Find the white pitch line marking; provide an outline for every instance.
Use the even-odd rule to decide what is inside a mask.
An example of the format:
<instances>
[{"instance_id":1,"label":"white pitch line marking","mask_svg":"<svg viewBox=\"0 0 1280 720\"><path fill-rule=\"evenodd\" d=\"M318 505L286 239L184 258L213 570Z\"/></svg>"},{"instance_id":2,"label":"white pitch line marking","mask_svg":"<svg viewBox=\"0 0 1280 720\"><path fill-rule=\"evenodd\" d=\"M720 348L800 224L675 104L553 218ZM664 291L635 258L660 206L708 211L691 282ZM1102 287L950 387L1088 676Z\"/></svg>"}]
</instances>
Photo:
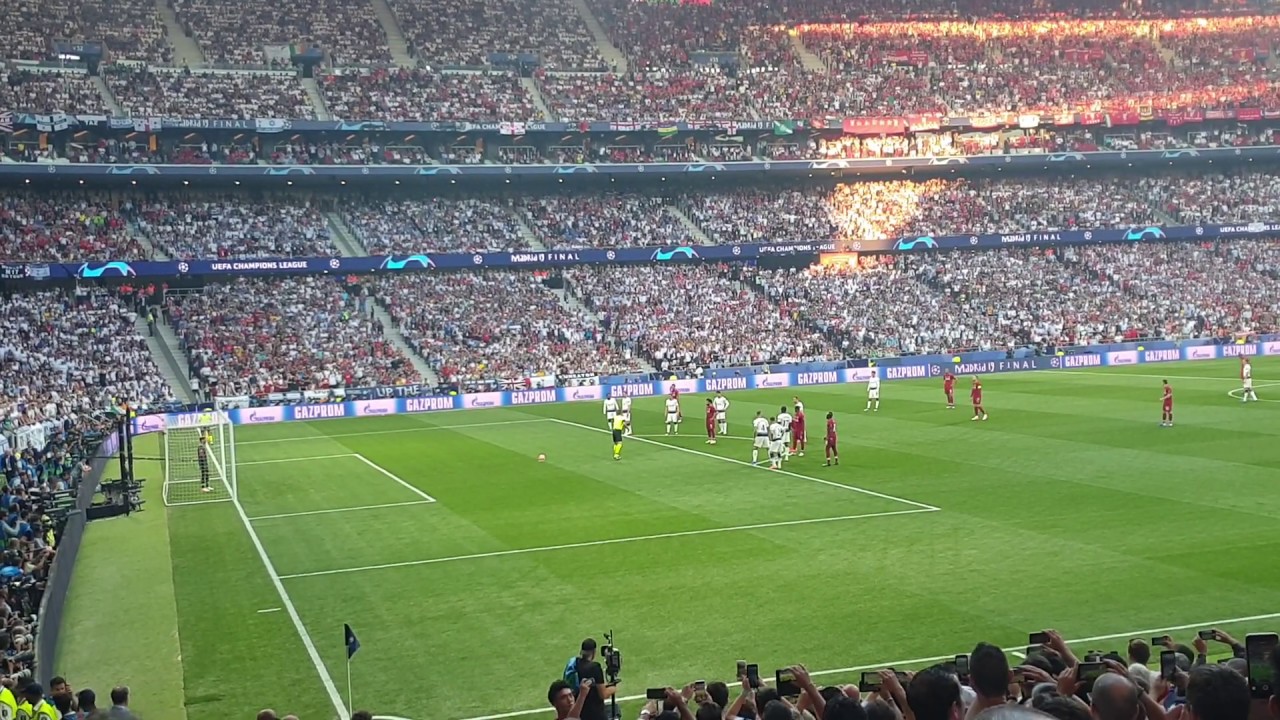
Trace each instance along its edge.
<instances>
[{"instance_id":1,"label":"white pitch line marking","mask_svg":"<svg viewBox=\"0 0 1280 720\"><path fill-rule=\"evenodd\" d=\"M1243 388L1235 388L1235 389L1227 391L1227 395L1237 400L1241 399L1243 395ZM1270 382L1266 383L1259 383L1255 384L1254 389L1280 386L1280 382ZM1265 402L1280 402L1278 399L1258 398L1258 401Z\"/></svg>"},{"instance_id":2,"label":"white pitch line marking","mask_svg":"<svg viewBox=\"0 0 1280 720\"><path fill-rule=\"evenodd\" d=\"M351 457L355 457L356 453L347 453L343 454L337 454L288 458L238 462L237 466L257 465L322 460Z\"/></svg>"},{"instance_id":3,"label":"white pitch line marking","mask_svg":"<svg viewBox=\"0 0 1280 720\"><path fill-rule=\"evenodd\" d=\"M775 473L879 498L894 501L930 511L939 511L941 508L927 504L858 487L796 473L784 469L775 471ZM682 452L762 470L766 469L749 462L657 441L632 435L635 441L654 445ZM610 431L579 423L553 418L553 422L601 433L609 433Z\"/></svg>"},{"instance_id":4,"label":"white pitch line marking","mask_svg":"<svg viewBox=\"0 0 1280 720\"><path fill-rule=\"evenodd\" d=\"M1008 653L1020 659L1025 659L1026 657L1025 653L1019 651L1010 650Z\"/></svg>"},{"instance_id":5,"label":"white pitch line marking","mask_svg":"<svg viewBox=\"0 0 1280 720\"><path fill-rule=\"evenodd\" d=\"M328 696L340 720L347 720L350 716L341 696L296 608L254 528L238 498L233 495L231 501L282 603Z\"/></svg>"},{"instance_id":6,"label":"white pitch line marking","mask_svg":"<svg viewBox=\"0 0 1280 720\"><path fill-rule=\"evenodd\" d=\"M1280 612L1267 614L1207 621L1166 627L1134 630L1126 632L1075 639L1066 641L1070 645L1082 643L1142 636L1174 631L1203 628L1280 618ZM889 667L898 668L923 665L954 660L955 654L907 659L810 672L810 676L823 676L845 674L868 670L876 670ZM464 720L502 720L509 718L541 714L548 712L546 707L524 710L468 718ZM618 702L625 702L644 699L647 695L641 694L616 698ZM761 678L766 683L772 682L772 678Z\"/></svg>"},{"instance_id":7,"label":"white pitch line marking","mask_svg":"<svg viewBox=\"0 0 1280 720\"><path fill-rule=\"evenodd\" d=\"M283 513L250 517L250 521L258 521L275 519L338 513L409 506L432 504L435 500L414 500L409 501L339 508Z\"/></svg>"},{"instance_id":8,"label":"white pitch line marking","mask_svg":"<svg viewBox=\"0 0 1280 720\"><path fill-rule=\"evenodd\" d=\"M400 433L458 429L519 424L550 422L551 418L531 418L515 420L481 423L473 423L405 428L314 436L308 436L268 439L236 442L237 446L303 441L310 441L352 437L369 436Z\"/></svg>"},{"instance_id":9,"label":"white pitch line marking","mask_svg":"<svg viewBox=\"0 0 1280 720\"><path fill-rule=\"evenodd\" d=\"M666 539L804 525L935 512L934 508L913 508L913 509L831 517L773 522L684 531L544 546L531 547L383 564L282 575L280 579L290 579L353 573L358 572L436 564L477 559L518 555Z\"/></svg>"},{"instance_id":10,"label":"white pitch line marking","mask_svg":"<svg viewBox=\"0 0 1280 720\"><path fill-rule=\"evenodd\" d=\"M427 502L434 503L436 499L382 467L360 454L355 454L356 457L370 467L404 487L420 497Z\"/></svg>"},{"instance_id":11,"label":"white pitch line marking","mask_svg":"<svg viewBox=\"0 0 1280 720\"><path fill-rule=\"evenodd\" d=\"M279 612L282 608L277 607L273 608L260 609L256 612L259 614L263 614Z\"/></svg>"}]
</instances>

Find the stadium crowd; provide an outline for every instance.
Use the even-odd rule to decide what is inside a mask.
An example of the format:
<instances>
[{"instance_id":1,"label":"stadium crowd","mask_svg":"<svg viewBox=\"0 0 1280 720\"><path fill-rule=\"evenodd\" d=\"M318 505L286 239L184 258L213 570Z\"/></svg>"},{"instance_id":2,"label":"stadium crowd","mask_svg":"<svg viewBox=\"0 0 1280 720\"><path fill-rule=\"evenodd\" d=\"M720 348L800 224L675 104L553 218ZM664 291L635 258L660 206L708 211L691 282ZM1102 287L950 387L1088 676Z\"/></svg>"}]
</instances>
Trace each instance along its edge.
<instances>
[{"instance_id":1,"label":"stadium crowd","mask_svg":"<svg viewBox=\"0 0 1280 720\"><path fill-rule=\"evenodd\" d=\"M161 72L115 65L104 76L110 89L126 114L135 117L233 118L238 119L271 118L314 119L315 113L297 78L284 73L244 72L194 73L189 71Z\"/></svg>"},{"instance_id":2,"label":"stadium crowd","mask_svg":"<svg viewBox=\"0 0 1280 720\"><path fill-rule=\"evenodd\" d=\"M669 212L666 199L634 194L610 194L606 195L558 195L521 198L516 208L528 222L544 245L551 250L585 247L620 247L678 245L691 243L691 231Z\"/></svg>"},{"instance_id":3,"label":"stadium crowd","mask_svg":"<svg viewBox=\"0 0 1280 720\"><path fill-rule=\"evenodd\" d=\"M390 5L414 55L432 67L464 66L479 67L490 65L489 53L525 53L535 55L546 69L571 71L604 69L606 65L584 21L571 0L551 0L533 3L519 0L488 0L465 4L452 0L431 4L401 0L390 0Z\"/></svg>"},{"instance_id":4,"label":"stadium crowd","mask_svg":"<svg viewBox=\"0 0 1280 720\"><path fill-rule=\"evenodd\" d=\"M645 265L621 267L583 266L569 268L564 272L570 291L597 314L607 336L627 351L645 356L659 370L680 370L698 367L837 359L840 352L787 302L773 303L738 277L738 269L730 266L700 265L683 266Z\"/></svg>"},{"instance_id":5,"label":"stadium crowd","mask_svg":"<svg viewBox=\"0 0 1280 720\"><path fill-rule=\"evenodd\" d=\"M643 367L634 359L632 348L615 346L607 340L608 328L600 325L592 314L563 301L542 282L544 274L513 271L483 270L476 272L383 277L376 283L377 300L386 307L404 338L428 362L444 382L463 389L505 389L513 382L541 375L601 374L627 372Z\"/></svg>"},{"instance_id":6,"label":"stadium crowd","mask_svg":"<svg viewBox=\"0 0 1280 720\"><path fill-rule=\"evenodd\" d=\"M371 2L342 2L338 0L291 0L247 6L227 0L174 0L171 5L186 34L198 43L206 59L219 65L261 67L273 64L266 48L277 48L287 54L295 48L300 50L313 45L323 49L332 65L388 65L392 59L385 31L378 20Z\"/></svg>"},{"instance_id":7,"label":"stadium crowd","mask_svg":"<svg viewBox=\"0 0 1280 720\"><path fill-rule=\"evenodd\" d=\"M336 117L347 119L401 121L465 120L481 122L542 120L531 98L521 86L518 76L508 72L465 72L443 73L420 69L378 69L359 73L334 73L321 78L320 87L328 110Z\"/></svg>"},{"instance_id":8,"label":"stadium crowd","mask_svg":"<svg viewBox=\"0 0 1280 720\"><path fill-rule=\"evenodd\" d=\"M371 300L364 289L322 275L275 279L247 279L207 285L202 293L167 294L165 311L189 360L188 374L210 395L242 396L288 391L398 384L419 380L409 360L391 345L372 316Z\"/></svg>"},{"instance_id":9,"label":"stadium crowd","mask_svg":"<svg viewBox=\"0 0 1280 720\"><path fill-rule=\"evenodd\" d=\"M478 199L457 199L432 198L350 202L343 206L343 216L369 254L408 254L426 252L464 252L521 250L530 248L513 215L498 202Z\"/></svg>"},{"instance_id":10,"label":"stadium crowd","mask_svg":"<svg viewBox=\"0 0 1280 720\"><path fill-rule=\"evenodd\" d=\"M764 720L962 720L1114 720L1191 718L1195 720L1261 720L1280 717L1280 692L1265 685L1271 671L1280 675L1280 653L1268 652L1265 657L1246 660L1246 645L1222 630L1210 629L1187 645L1169 636L1130 640L1123 655L1117 651L1077 654L1056 630L1045 631L1049 642L1034 647L1035 652L1011 662L1005 649L980 641L967 654L911 672L891 667L864 671L860 683L819 686L802 664L781 670L793 676L789 686L768 685L774 678L755 678L744 672L728 683L721 681L690 683L680 689L668 686L660 699L650 699L640 713L641 720L732 720L737 717ZM550 684L546 698L559 720L602 720L607 717L606 699L613 689L605 684L592 640L587 640L579 657L570 663L575 672ZM1153 654L1172 652L1173 665L1166 673L1153 670ZM1262 696L1254 696L1251 683L1259 684Z\"/></svg>"},{"instance_id":11,"label":"stadium crowd","mask_svg":"<svg viewBox=\"0 0 1280 720\"><path fill-rule=\"evenodd\" d=\"M142 201L132 212L139 232L158 250L173 258L232 258L320 256L337 254L329 226L323 214L311 202L289 199L278 202L255 202L243 198L194 196L189 199L167 198Z\"/></svg>"},{"instance_id":12,"label":"stadium crowd","mask_svg":"<svg viewBox=\"0 0 1280 720\"><path fill-rule=\"evenodd\" d=\"M379 254L529 250L538 244L551 249L841 240L854 241L924 235L1006 233L1182 224L1246 222L1275 217L1280 208L1280 182L1272 172L1199 173L1138 176L876 181L801 188L792 186L689 192L674 198L636 193L517 195L509 198L439 197L426 199L347 197L335 205L367 253ZM335 207L332 196L252 198L218 195L11 194L0 203L0 258L70 262L79 259L147 259L152 253L141 240L172 258L291 257L332 255L337 252L324 211ZM338 163L403 162L413 148L320 146L284 143L270 150L272 162L287 163L313 158ZM147 155L206 163L213 157L245 163L258 156L254 146L203 144L173 148ZM149 152L139 147L105 143L77 151L125 157Z\"/></svg>"},{"instance_id":13,"label":"stadium crowd","mask_svg":"<svg viewBox=\"0 0 1280 720\"><path fill-rule=\"evenodd\" d=\"M1124 341L1139 338L1230 337L1238 333L1266 333L1280 329L1275 309L1280 298L1280 246L1271 241L1237 241L1209 244L1116 245L916 255L862 256L857 266L751 271L749 276L765 294L782 305L791 304L847 354L862 356L943 353L971 350L1005 350L1021 347L1047 348Z\"/></svg>"}]
</instances>

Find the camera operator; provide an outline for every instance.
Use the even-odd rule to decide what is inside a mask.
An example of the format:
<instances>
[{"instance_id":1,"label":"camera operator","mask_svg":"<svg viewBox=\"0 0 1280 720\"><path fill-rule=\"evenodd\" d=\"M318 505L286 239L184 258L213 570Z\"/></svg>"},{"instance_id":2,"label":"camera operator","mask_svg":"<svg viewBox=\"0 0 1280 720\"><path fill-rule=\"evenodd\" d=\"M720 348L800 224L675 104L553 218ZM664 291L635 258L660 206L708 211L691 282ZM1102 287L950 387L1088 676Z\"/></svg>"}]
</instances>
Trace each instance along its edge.
<instances>
[{"instance_id":1,"label":"camera operator","mask_svg":"<svg viewBox=\"0 0 1280 720\"><path fill-rule=\"evenodd\" d=\"M605 701L614 695L617 689L615 685L606 684L603 667L596 660L597 642L589 637L581 644L581 651L575 662L576 677L579 683L584 683L589 679L592 683L581 711L581 720L608 720L608 714L605 709Z\"/></svg>"}]
</instances>

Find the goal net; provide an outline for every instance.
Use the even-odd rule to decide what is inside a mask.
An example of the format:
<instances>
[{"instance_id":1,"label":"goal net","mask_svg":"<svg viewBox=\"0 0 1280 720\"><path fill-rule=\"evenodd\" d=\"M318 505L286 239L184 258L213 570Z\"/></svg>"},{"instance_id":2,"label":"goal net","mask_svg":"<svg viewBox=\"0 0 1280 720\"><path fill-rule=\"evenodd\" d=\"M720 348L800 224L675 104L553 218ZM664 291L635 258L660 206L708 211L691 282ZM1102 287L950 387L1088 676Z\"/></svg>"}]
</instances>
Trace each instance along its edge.
<instances>
[{"instance_id":1,"label":"goal net","mask_svg":"<svg viewBox=\"0 0 1280 720\"><path fill-rule=\"evenodd\" d=\"M194 423L184 427L169 427L163 436L164 480L164 499L167 506L232 500L237 494L233 425L224 411L209 411L197 414Z\"/></svg>"}]
</instances>

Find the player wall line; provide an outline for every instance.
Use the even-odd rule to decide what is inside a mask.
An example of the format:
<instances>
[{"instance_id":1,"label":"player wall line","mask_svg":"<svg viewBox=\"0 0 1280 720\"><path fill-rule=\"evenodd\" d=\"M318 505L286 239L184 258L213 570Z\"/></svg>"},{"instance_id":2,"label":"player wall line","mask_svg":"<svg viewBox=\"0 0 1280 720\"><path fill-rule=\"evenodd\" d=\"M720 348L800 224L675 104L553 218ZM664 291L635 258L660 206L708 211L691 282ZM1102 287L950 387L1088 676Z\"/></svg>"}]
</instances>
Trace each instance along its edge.
<instances>
[{"instance_id":1,"label":"player wall line","mask_svg":"<svg viewBox=\"0 0 1280 720\"><path fill-rule=\"evenodd\" d=\"M1280 612L1274 613L1215 620L1156 628L1151 628L1066 640L1067 645L1126 638L1192 629L1201 629L1218 626L1280 618ZM917 666L954 660L955 654L916 658L809 672L814 677L876 670L892 667L900 669L906 666ZM546 707L467 718L464 720L498 720L547 713ZM617 697L618 702L627 702L646 698L645 694ZM766 684L772 682L774 678L762 677L762 681Z\"/></svg>"},{"instance_id":2,"label":"player wall line","mask_svg":"<svg viewBox=\"0 0 1280 720\"><path fill-rule=\"evenodd\" d=\"M851 485L800 474L783 469L772 471L775 473L870 496L897 502L927 511L940 511L939 507ZM631 440L721 461L732 463L763 471L763 468L745 461L639 437L632 435ZM600 433L609 433L609 430L551 417L549 421Z\"/></svg>"}]
</instances>

